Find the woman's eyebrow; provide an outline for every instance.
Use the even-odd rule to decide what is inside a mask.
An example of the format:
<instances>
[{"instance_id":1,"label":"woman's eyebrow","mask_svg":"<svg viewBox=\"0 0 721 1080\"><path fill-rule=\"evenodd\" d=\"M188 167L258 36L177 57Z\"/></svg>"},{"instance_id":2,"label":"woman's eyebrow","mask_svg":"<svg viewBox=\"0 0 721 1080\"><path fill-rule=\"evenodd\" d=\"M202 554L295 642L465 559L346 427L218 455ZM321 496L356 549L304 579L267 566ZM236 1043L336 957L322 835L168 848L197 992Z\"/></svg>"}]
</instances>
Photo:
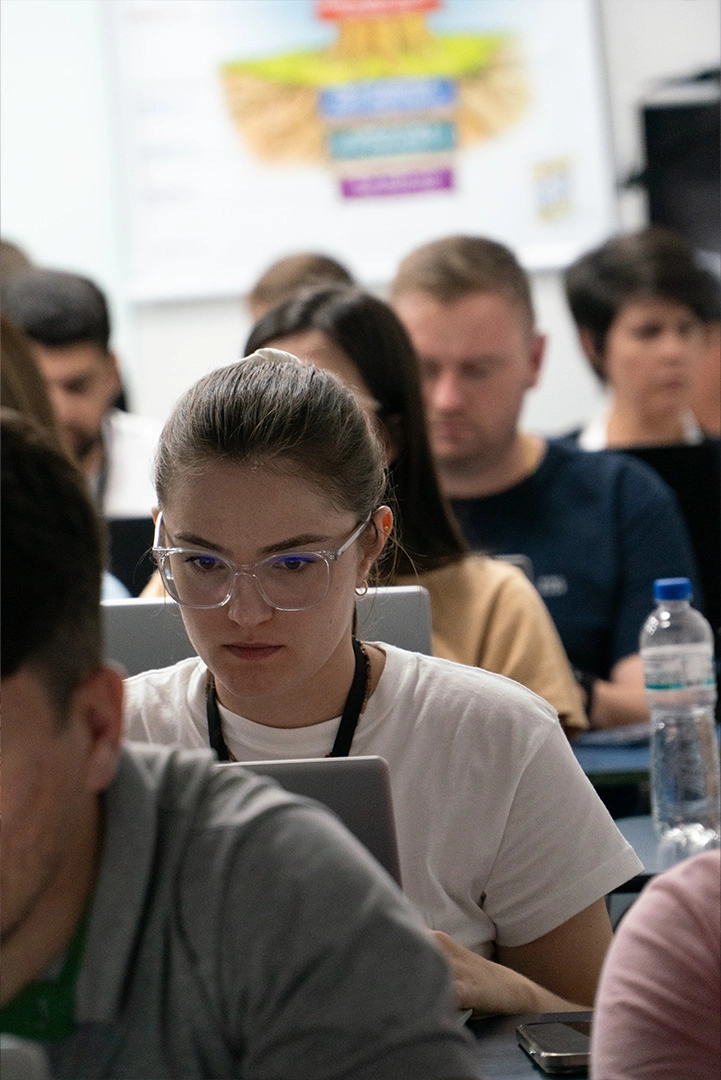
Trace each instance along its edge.
<instances>
[{"instance_id":1,"label":"woman's eyebrow","mask_svg":"<svg viewBox=\"0 0 721 1080\"><path fill-rule=\"evenodd\" d=\"M327 543L329 539L329 536L307 533L279 541L281 542L266 546L260 550L264 553L270 554L279 553L291 549L317 545Z\"/></svg>"},{"instance_id":2,"label":"woman's eyebrow","mask_svg":"<svg viewBox=\"0 0 721 1080\"><path fill-rule=\"evenodd\" d=\"M305 533L268 545L260 549L260 554L269 554L281 553L288 550L328 543L329 537L325 535ZM188 532L180 532L175 535L175 546L181 543L197 548L213 551L226 558L232 559L232 552L220 545L213 543L200 535Z\"/></svg>"},{"instance_id":3,"label":"woman's eyebrow","mask_svg":"<svg viewBox=\"0 0 721 1080\"><path fill-rule=\"evenodd\" d=\"M230 557L230 552L219 545L213 543L200 535L182 531L175 534L174 546L181 544L186 544L194 548L199 548L216 552L225 557Z\"/></svg>"}]
</instances>

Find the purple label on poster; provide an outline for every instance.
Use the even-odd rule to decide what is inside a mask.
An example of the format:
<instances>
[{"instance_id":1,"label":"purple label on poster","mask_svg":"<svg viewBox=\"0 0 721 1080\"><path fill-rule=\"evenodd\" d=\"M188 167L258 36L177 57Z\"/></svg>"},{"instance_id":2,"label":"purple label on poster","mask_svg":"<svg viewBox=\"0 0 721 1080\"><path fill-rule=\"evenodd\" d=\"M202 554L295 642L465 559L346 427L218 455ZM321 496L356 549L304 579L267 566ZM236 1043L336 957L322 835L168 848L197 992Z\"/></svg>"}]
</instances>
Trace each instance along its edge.
<instances>
[{"instance_id":1,"label":"purple label on poster","mask_svg":"<svg viewBox=\"0 0 721 1080\"><path fill-rule=\"evenodd\" d=\"M449 168L426 169L403 173L341 179L340 184L341 193L344 198L360 198L402 195L452 189L454 185L454 177L453 170Z\"/></svg>"}]
</instances>

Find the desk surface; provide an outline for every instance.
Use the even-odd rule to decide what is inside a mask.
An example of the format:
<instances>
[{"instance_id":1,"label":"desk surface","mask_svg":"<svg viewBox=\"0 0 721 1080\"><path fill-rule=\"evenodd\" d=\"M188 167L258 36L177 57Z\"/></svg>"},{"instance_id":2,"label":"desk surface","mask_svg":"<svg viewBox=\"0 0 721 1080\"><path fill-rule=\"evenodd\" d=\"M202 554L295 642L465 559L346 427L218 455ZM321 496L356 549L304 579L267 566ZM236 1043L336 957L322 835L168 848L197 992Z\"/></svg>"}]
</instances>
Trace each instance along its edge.
<instances>
[{"instance_id":1,"label":"desk surface","mask_svg":"<svg viewBox=\"0 0 721 1080\"><path fill-rule=\"evenodd\" d=\"M687 858L698 853L700 849L681 843L661 839L657 836L650 814L616 819L615 824L634 849L644 865L644 873L636 879L644 877L648 879L666 870Z\"/></svg>"},{"instance_id":2,"label":"desk surface","mask_svg":"<svg viewBox=\"0 0 721 1080\"><path fill-rule=\"evenodd\" d=\"M477 1040L481 1073L485 1080L540 1080L546 1075L536 1068L525 1052L518 1046L515 1032L518 1025L522 1023L547 1020L587 1020L592 1018L592 1012L533 1014L494 1017L469 1021L468 1028Z\"/></svg>"},{"instance_id":3,"label":"desk surface","mask_svg":"<svg viewBox=\"0 0 721 1080\"><path fill-rule=\"evenodd\" d=\"M574 753L584 771L595 783L603 779L609 782L627 783L639 779L647 779L650 767L650 748L648 743L625 746L573 746Z\"/></svg>"}]
</instances>

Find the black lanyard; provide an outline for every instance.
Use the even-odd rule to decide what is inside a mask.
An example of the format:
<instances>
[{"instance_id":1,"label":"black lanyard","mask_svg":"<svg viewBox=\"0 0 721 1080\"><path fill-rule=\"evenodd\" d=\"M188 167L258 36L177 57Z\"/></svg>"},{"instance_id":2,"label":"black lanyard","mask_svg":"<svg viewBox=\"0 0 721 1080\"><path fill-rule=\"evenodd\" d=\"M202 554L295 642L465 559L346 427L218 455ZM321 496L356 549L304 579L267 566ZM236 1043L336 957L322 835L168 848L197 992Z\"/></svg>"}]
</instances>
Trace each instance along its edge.
<instances>
[{"instance_id":1,"label":"black lanyard","mask_svg":"<svg viewBox=\"0 0 721 1080\"><path fill-rule=\"evenodd\" d=\"M332 749L327 757L343 757L348 756L357 726L366 698L370 671L368 658L359 641L352 638L355 660L355 668L353 680L347 697ZM216 753L218 760L226 762L232 760L230 753L223 737L221 719L219 711L214 677L210 673L206 696L206 713L210 745Z\"/></svg>"}]
</instances>

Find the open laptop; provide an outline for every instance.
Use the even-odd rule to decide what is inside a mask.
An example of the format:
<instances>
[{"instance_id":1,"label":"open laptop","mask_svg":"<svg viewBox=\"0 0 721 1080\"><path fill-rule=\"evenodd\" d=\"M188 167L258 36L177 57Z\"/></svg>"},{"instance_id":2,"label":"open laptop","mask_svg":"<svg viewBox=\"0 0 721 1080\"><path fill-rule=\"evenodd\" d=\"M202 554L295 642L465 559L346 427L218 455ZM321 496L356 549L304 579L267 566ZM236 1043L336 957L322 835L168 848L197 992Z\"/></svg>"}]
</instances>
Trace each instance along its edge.
<instances>
[{"instance_id":1,"label":"open laptop","mask_svg":"<svg viewBox=\"0 0 721 1080\"><path fill-rule=\"evenodd\" d=\"M400 866L392 803L390 780L387 762L379 756L356 756L340 758L314 758L272 761L219 763L218 768L233 768L240 765L274 779L287 790L322 803L332 811L396 881L401 886Z\"/></svg>"}]
</instances>

